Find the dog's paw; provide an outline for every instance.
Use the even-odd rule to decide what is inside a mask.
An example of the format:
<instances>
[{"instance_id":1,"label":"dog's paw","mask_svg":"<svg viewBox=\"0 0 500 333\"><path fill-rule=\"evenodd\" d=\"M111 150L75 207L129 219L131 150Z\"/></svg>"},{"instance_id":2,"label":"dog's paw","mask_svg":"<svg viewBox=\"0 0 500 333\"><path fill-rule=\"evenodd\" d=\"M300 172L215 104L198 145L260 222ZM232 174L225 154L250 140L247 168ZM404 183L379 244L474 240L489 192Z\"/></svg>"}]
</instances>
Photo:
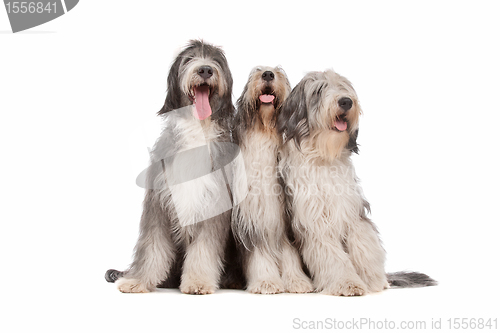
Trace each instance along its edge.
<instances>
[{"instance_id":1,"label":"dog's paw","mask_svg":"<svg viewBox=\"0 0 500 333\"><path fill-rule=\"evenodd\" d=\"M183 293L188 294L199 295L212 294L216 291L217 287L208 283L199 281L183 281L180 286L180 291Z\"/></svg>"},{"instance_id":2,"label":"dog's paw","mask_svg":"<svg viewBox=\"0 0 500 333\"><path fill-rule=\"evenodd\" d=\"M330 295L339 296L361 296L367 294L367 286L362 283L349 281L345 281L334 286L328 287L321 291L321 293Z\"/></svg>"},{"instance_id":3,"label":"dog's paw","mask_svg":"<svg viewBox=\"0 0 500 333\"><path fill-rule=\"evenodd\" d=\"M314 288L310 279L305 276L303 277L298 277L287 279L285 283L285 291L289 293L308 293L313 292Z\"/></svg>"},{"instance_id":4,"label":"dog's paw","mask_svg":"<svg viewBox=\"0 0 500 333\"><path fill-rule=\"evenodd\" d=\"M283 293L285 290L283 283L268 281L259 281L249 285L247 289L248 292L256 294L272 294Z\"/></svg>"},{"instance_id":5,"label":"dog's paw","mask_svg":"<svg viewBox=\"0 0 500 333\"><path fill-rule=\"evenodd\" d=\"M123 293L146 293L151 291L155 288L149 287L144 283L138 279L120 278L115 282L117 285L118 290L122 292Z\"/></svg>"}]
</instances>

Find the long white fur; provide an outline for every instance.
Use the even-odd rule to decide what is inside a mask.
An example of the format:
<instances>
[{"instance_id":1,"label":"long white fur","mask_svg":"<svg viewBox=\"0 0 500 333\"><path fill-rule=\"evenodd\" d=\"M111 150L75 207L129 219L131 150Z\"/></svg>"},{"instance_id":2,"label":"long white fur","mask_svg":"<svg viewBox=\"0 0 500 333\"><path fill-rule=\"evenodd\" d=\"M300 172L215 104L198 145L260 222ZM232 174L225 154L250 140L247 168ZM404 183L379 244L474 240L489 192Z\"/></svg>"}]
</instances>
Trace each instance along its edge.
<instances>
[{"instance_id":1,"label":"long white fur","mask_svg":"<svg viewBox=\"0 0 500 333\"><path fill-rule=\"evenodd\" d=\"M221 260L223 249L220 242L214 241L220 238L214 234L209 222L201 222L219 214L223 211L229 211L232 207L225 181L220 171L211 174L209 169L205 176L173 186L168 185L176 182L176 172L183 174L189 173L188 169L193 167L197 168L212 164L194 160L191 153L185 161L178 161L175 156L191 149L204 146L213 141L222 133L216 123L209 120L201 122L194 117L194 106L189 106L167 113L163 132L156 145L165 147L170 153L164 153L165 157L174 156L173 161L165 163L165 167L175 169L169 172L159 172L154 181L154 186L164 208L174 209L177 215L177 219L173 221L176 239L165 240L164 232L151 232L152 239L146 257L149 262L143 265L142 273L138 272L134 278L122 278L117 281L118 289L123 292L147 292L164 280L175 255L172 247L172 243L194 239L187 247L180 290L185 293L211 293L215 291L223 264Z\"/></svg>"},{"instance_id":2,"label":"long white fur","mask_svg":"<svg viewBox=\"0 0 500 333\"><path fill-rule=\"evenodd\" d=\"M223 133L216 123L206 120L201 122L193 116L194 107L190 106L178 110L172 111L168 114L168 125L164 132L170 140L169 144L176 146L176 153L171 155L174 157L165 163L166 172L159 174L155 180L156 188L160 189L160 201L166 205L174 205L181 228L207 219L217 215L222 211L230 210L232 206L228 191L221 170L212 173L211 166L211 157L217 158L218 153L210 143L215 141ZM187 181L181 181L184 175L194 173L190 170L196 170L196 174L203 171L204 176ZM212 154L197 154L189 153L185 155L180 153L204 147ZM172 132L167 134L167 130Z\"/></svg>"}]
</instances>

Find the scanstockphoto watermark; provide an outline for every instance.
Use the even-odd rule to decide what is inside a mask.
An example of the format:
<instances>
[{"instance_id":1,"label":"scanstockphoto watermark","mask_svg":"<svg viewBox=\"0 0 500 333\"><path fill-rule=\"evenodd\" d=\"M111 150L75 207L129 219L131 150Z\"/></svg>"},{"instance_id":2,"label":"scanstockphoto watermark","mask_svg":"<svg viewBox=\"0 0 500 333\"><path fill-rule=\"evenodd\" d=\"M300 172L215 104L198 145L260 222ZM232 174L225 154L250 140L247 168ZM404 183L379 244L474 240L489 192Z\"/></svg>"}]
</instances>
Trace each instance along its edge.
<instances>
[{"instance_id":1,"label":"scanstockphoto watermark","mask_svg":"<svg viewBox=\"0 0 500 333\"><path fill-rule=\"evenodd\" d=\"M427 325L426 321L404 321L398 322L386 319L380 320L375 320L368 318L361 318L345 320L339 320L335 318L326 318L322 320L302 320L299 318L293 318L293 328L298 329L321 330L325 329L336 330L359 330L363 329L380 330L411 329L427 329Z\"/></svg>"},{"instance_id":2,"label":"scanstockphoto watermark","mask_svg":"<svg viewBox=\"0 0 500 333\"><path fill-rule=\"evenodd\" d=\"M247 170L247 182L250 187L249 195L279 196L284 191L286 195L292 196L299 194L310 197L318 196L322 197L327 193L333 195L346 197L353 196L358 196L362 192L353 169L343 165L325 166L318 167L313 169L307 166L287 166L284 172L287 178L296 179L306 179L307 181L297 185L285 184L279 180L282 176L278 166L268 166L262 167L258 162L252 162Z\"/></svg>"},{"instance_id":3,"label":"scanstockphoto watermark","mask_svg":"<svg viewBox=\"0 0 500 333\"><path fill-rule=\"evenodd\" d=\"M402 320L398 321L385 318L378 320L367 318L354 318L345 320L341 320L334 318L327 318L320 320L303 320L300 318L294 318L292 324L292 328L298 330L380 330L384 331L389 330L439 330L443 329L452 330L464 329L485 330L497 331L498 327L498 318L433 318L426 320Z\"/></svg>"}]
</instances>

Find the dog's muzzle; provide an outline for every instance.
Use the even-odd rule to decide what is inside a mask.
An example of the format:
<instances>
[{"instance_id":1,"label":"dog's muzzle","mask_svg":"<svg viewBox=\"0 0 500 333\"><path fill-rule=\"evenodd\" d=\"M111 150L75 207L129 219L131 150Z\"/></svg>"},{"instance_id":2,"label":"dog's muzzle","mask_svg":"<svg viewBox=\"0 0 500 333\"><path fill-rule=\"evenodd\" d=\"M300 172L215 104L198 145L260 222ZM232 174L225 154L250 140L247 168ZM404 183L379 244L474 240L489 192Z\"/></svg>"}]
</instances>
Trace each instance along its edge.
<instances>
[{"instance_id":1,"label":"dog's muzzle","mask_svg":"<svg viewBox=\"0 0 500 333\"><path fill-rule=\"evenodd\" d=\"M346 118L346 116L348 112L352 107L353 103L352 99L348 97L343 97L338 100L338 104L340 108L340 109L334 121L333 127L331 128L340 132L347 130L348 126L348 122Z\"/></svg>"},{"instance_id":2,"label":"dog's muzzle","mask_svg":"<svg viewBox=\"0 0 500 333\"><path fill-rule=\"evenodd\" d=\"M259 100L264 104L270 104L274 102L276 96L274 94L273 83L275 76L275 74L271 71L265 71L262 75L262 80L264 81L263 85L266 87L262 90L260 97L259 95Z\"/></svg>"},{"instance_id":3,"label":"dog's muzzle","mask_svg":"<svg viewBox=\"0 0 500 333\"><path fill-rule=\"evenodd\" d=\"M199 120L207 119L212 113L210 103L211 91L213 88L210 84L210 79L214 73L213 67L206 65L204 66L200 66L197 70L197 75L203 79L203 83L196 85L191 88L190 99L192 100L196 110L195 115Z\"/></svg>"}]
</instances>

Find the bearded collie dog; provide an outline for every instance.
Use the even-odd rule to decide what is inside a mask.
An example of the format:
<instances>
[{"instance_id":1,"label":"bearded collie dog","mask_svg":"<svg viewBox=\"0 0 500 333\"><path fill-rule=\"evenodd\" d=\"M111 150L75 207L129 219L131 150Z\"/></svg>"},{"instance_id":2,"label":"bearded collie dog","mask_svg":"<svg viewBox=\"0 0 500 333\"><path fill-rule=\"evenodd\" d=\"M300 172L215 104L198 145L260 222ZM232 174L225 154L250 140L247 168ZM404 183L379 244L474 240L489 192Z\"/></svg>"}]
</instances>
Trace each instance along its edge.
<instances>
[{"instance_id":1,"label":"bearded collie dog","mask_svg":"<svg viewBox=\"0 0 500 333\"><path fill-rule=\"evenodd\" d=\"M236 139L239 145L244 162L244 172L237 174L235 187L236 194L245 193L245 197L233 211L232 229L242 252L243 270L247 284L247 292L263 294L272 294L284 292L302 293L312 291L312 285L309 278L302 272L300 257L297 250L293 247L287 237L285 206L283 187L279 179L277 168L278 149L281 143L276 127L276 121L285 100L289 94L291 89L288 79L282 68L258 66L253 69L241 95L237 102L237 112L235 124Z\"/></svg>"},{"instance_id":2,"label":"bearded collie dog","mask_svg":"<svg viewBox=\"0 0 500 333\"><path fill-rule=\"evenodd\" d=\"M435 285L435 281L424 274L413 272L384 273L385 254L375 226L367 216L369 206L358 183L350 156L352 152L357 152L358 122L361 110L356 92L348 80L331 70L308 73L293 90L285 102L282 112L278 116L278 131L284 138L284 143L280 150L279 170L285 182L288 206L292 216L291 225L303 260L312 278L315 291L333 295L345 296L362 295L373 292L378 292L390 286L409 287Z\"/></svg>"},{"instance_id":3,"label":"bearded collie dog","mask_svg":"<svg viewBox=\"0 0 500 333\"><path fill-rule=\"evenodd\" d=\"M231 242L230 232L232 201L225 167L238 152L232 141L230 128L235 109L232 103L232 78L225 55L220 48L195 39L178 55L172 65L168 76L166 101L159 113L164 119L165 127L151 152L151 165L148 169L143 212L140 224L140 235L135 248L133 262L126 271L108 270L106 280L116 283L120 291L126 293L139 293L152 291L157 287L179 287L181 292L191 294L211 294L219 287L226 248Z\"/></svg>"}]
</instances>

